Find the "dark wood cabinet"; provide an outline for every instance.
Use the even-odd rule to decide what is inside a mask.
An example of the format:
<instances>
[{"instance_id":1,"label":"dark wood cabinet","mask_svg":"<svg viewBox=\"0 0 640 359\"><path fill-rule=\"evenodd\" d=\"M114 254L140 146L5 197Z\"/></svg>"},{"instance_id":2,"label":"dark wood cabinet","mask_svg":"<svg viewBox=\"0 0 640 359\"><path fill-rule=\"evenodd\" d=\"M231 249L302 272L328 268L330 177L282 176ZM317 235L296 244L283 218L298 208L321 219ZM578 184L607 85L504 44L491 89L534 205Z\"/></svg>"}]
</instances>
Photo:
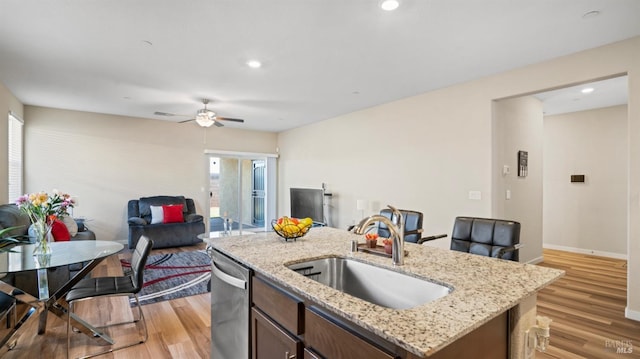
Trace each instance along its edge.
<instances>
[{"instance_id":1,"label":"dark wood cabinet","mask_svg":"<svg viewBox=\"0 0 640 359\"><path fill-rule=\"evenodd\" d=\"M304 359L324 359L319 355L309 348L305 348L304 351Z\"/></svg>"},{"instance_id":2,"label":"dark wood cabinet","mask_svg":"<svg viewBox=\"0 0 640 359\"><path fill-rule=\"evenodd\" d=\"M292 295L257 277L254 277L252 282L253 290L253 304L265 313L276 322L290 332L296 335L302 334L303 328L303 316L304 304L302 300Z\"/></svg>"},{"instance_id":3,"label":"dark wood cabinet","mask_svg":"<svg viewBox=\"0 0 640 359\"><path fill-rule=\"evenodd\" d=\"M269 318L258 309L254 307L251 314L252 326L252 359L298 359L302 358L303 344L301 340L293 336L280 326Z\"/></svg>"},{"instance_id":4,"label":"dark wood cabinet","mask_svg":"<svg viewBox=\"0 0 640 359\"><path fill-rule=\"evenodd\" d=\"M401 358L410 359L418 359L419 357L343 319L339 319L334 315L312 302L302 300L271 281L258 275L252 278L253 307L251 313L251 347L253 359L393 359ZM507 311L434 354L429 358L438 359L463 358L508 358L509 338L509 315Z\"/></svg>"},{"instance_id":5,"label":"dark wood cabinet","mask_svg":"<svg viewBox=\"0 0 640 359\"><path fill-rule=\"evenodd\" d=\"M372 344L313 310L305 309L305 339L306 345L324 357L328 358L343 359L359 358L376 359L393 359L397 357Z\"/></svg>"}]
</instances>

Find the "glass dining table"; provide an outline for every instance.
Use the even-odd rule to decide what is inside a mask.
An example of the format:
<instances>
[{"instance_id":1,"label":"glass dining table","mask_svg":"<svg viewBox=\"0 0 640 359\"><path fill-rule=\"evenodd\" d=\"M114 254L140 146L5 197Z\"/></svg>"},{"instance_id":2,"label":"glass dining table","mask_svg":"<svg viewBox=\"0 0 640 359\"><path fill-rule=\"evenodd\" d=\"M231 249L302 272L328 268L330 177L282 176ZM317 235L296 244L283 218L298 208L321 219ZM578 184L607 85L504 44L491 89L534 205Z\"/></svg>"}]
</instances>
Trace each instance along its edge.
<instances>
[{"instance_id":1,"label":"glass dining table","mask_svg":"<svg viewBox=\"0 0 640 359\"><path fill-rule=\"evenodd\" d=\"M51 243L52 253L47 255L33 255L34 244L15 245L9 252L0 252L0 275L28 271L35 271L37 277L38 293L37 298L20 289L3 282L0 277L0 290L16 299L17 303L24 303L30 307L20 319L16 322L14 327L4 338L0 338L0 355L11 339L30 318L39 316L38 334L43 334L46 329L46 315L50 312L66 321L69 314L67 309L63 304L65 296L74 285L88 274L105 258L119 252L124 248L123 244L112 241L88 240L79 240L77 241L57 242ZM83 267L71 278L53 293L50 293L47 273L49 268L55 268L78 263L85 263ZM89 336L102 340L104 344L113 344L114 340L102 333L81 318L72 313L71 318L72 326Z\"/></svg>"}]
</instances>

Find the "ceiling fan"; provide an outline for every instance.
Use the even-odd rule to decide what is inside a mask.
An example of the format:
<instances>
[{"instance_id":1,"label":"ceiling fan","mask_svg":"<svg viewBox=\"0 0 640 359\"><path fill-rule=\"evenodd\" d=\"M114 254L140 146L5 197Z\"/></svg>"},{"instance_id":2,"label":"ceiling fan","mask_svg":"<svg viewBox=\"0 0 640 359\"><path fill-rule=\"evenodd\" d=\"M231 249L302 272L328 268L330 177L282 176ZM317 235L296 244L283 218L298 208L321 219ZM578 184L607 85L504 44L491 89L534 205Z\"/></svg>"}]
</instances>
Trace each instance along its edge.
<instances>
[{"instance_id":1,"label":"ceiling fan","mask_svg":"<svg viewBox=\"0 0 640 359\"><path fill-rule=\"evenodd\" d=\"M209 99L203 99L202 101L204 108L197 111L195 118L188 119L188 120L181 121L178 123L184 123L194 121L202 127L209 127L213 125L220 127L224 126L220 121L229 121L233 122L244 123L244 119L239 119L223 117L217 116L215 112L207 108L207 104L209 103ZM187 116L185 115L178 115L170 113L160 112L156 112L153 114L161 116Z\"/></svg>"}]
</instances>

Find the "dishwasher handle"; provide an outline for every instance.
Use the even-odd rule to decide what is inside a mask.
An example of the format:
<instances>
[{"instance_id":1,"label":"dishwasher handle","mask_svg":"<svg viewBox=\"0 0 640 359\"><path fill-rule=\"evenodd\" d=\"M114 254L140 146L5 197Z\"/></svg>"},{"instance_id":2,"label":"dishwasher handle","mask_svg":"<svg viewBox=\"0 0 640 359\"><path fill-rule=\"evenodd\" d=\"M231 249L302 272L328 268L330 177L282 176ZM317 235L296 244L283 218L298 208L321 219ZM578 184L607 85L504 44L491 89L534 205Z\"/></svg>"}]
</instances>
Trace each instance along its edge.
<instances>
[{"instance_id":1,"label":"dishwasher handle","mask_svg":"<svg viewBox=\"0 0 640 359\"><path fill-rule=\"evenodd\" d=\"M247 281L232 276L224 272L217 266L215 261L212 261L212 273L218 278L224 282L230 285L240 289L247 290Z\"/></svg>"}]
</instances>

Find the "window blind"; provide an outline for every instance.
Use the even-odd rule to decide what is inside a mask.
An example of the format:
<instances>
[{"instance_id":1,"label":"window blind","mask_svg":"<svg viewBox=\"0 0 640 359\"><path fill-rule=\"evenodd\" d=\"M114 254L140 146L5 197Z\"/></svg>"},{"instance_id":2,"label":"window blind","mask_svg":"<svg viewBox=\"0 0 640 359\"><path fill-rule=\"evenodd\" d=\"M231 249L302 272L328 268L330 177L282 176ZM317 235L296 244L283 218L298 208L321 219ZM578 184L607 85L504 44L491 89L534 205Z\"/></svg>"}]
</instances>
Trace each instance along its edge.
<instances>
[{"instance_id":1,"label":"window blind","mask_svg":"<svg viewBox=\"0 0 640 359\"><path fill-rule=\"evenodd\" d=\"M13 203L17 198L23 194L23 121L15 115L9 112L8 121L8 203Z\"/></svg>"}]
</instances>

